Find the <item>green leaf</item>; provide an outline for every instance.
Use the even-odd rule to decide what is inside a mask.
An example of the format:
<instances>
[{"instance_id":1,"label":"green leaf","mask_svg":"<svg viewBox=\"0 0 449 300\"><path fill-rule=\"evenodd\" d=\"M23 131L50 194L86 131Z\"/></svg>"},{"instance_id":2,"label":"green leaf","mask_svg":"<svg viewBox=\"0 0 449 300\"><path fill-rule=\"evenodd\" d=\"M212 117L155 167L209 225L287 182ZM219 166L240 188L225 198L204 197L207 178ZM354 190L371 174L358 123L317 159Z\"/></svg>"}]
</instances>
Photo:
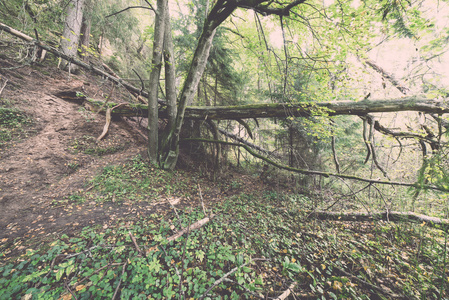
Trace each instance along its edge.
<instances>
[{"instance_id":1,"label":"green leaf","mask_svg":"<svg viewBox=\"0 0 449 300\"><path fill-rule=\"evenodd\" d=\"M56 281L59 281L64 273L65 269L63 268L61 268L57 271L56 276Z\"/></svg>"}]
</instances>

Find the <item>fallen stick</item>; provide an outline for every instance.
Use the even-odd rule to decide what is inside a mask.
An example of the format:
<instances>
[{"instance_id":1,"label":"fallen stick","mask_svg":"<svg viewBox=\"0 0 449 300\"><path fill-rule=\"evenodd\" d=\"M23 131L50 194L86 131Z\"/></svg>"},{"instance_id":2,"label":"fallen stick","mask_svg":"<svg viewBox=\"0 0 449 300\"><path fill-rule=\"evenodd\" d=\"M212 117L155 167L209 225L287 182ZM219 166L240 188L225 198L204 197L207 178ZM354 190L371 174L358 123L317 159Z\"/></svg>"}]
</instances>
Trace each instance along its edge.
<instances>
[{"instance_id":1,"label":"fallen stick","mask_svg":"<svg viewBox=\"0 0 449 300\"><path fill-rule=\"evenodd\" d=\"M349 273L338 267L334 264L332 264L335 269L339 272L352 279L358 283L358 284L363 285L381 294L386 295L392 298L393 299L404 299L406 298L402 295L398 294L394 294L381 288L374 285L362 279L361 279L354 275Z\"/></svg>"},{"instance_id":2,"label":"fallen stick","mask_svg":"<svg viewBox=\"0 0 449 300\"><path fill-rule=\"evenodd\" d=\"M260 258L254 258L256 259L252 259L246 263L242 265L238 266L234 268L219 279L214 282L203 294L199 299L200 300L204 299L210 291L222 282L229 276L236 272L239 269L254 261L264 261L268 259Z\"/></svg>"},{"instance_id":3,"label":"fallen stick","mask_svg":"<svg viewBox=\"0 0 449 300\"><path fill-rule=\"evenodd\" d=\"M188 227L181 230L177 233L167 238L167 241L171 242L179 238L190 230L195 230L200 228L209 222L215 215L213 214L209 217L207 217L200 220L189 226Z\"/></svg>"},{"instance_id":4,"label":"fallen stick","mask_svg":"<svg viewBox=\"0 0 449 300\"><path fill-rule=\"evenodd\" d=\"M295 282L293 282L288 288L287 290L286 290L280 295L276 298L273 300L285 300L291 293L291 292L295 287L297 283Z\"/></svg>"},{"instance_id":5,"label":"fallen stick","mask_svg":"<svg viewBox=\"0 0 449 300\"><path fill-rule=\"evenodd\" d=\"M133 242L136 249L142 256L143 254L143 253L138 244L137 243L135 238L131 232L132 231L129 231L129 235L131 238L132 242Z\"/></svg>"},{"instance_id":6,"label":"fallen stick","mask_svg":"<svg viewBox=\"0 0 449 300\"><path fill-rule=\"evenodd\" d=\"M119 282L115 290L114 294L112 298L112 300L116 300L115 299L117 295L122 282L122 278L125 272L125 269L127 264L126 261L123 265L122 270L122 274L120 278Z\"/></svg>"},{"instance_id":7,"label":"fallen stick","mask_svg":"<svg viewBox=\"0 0 449 300\"><path fill-rule=\"evenodd\" d=\"M102 134L97 138L97 142L98 142L105 137L104 136L107 134L111 121L111 114L114 109L120 106L128 104L129 103L123 103L117 105L112 108L110 108L108 107L106 111L106 122L104 126Z\"/></svg>"},{"instance_id":8,"label":"fallen stick","mask_svg":"<svg viewBox=\"0 0 449 300\"><path fill-rule=\"evenodd\" d=\"M5 81L3 85L0 89L0 97L4 89L5 88L8 81L8 79L5 79Z\"/></svg>"},{"instance_id":9,"label":"fallen stick","mask_svg":"<svg viewBox=\"0 0 449 300\"><path fill-rule=\"evenodd\" d=\"M407 221L412 222L418 222L426 226L442 230L448 232L449 230L449 219L442 219L425 215L418 214L411 212L395 212L397 211L382 212L364 213L358 212L346 213L332 212L320 211L317 211L310 213L309 218L316 218L322 220L347 221L369 221L380 220L396 222L403 222Z\"/></svg>"}]
</instances>

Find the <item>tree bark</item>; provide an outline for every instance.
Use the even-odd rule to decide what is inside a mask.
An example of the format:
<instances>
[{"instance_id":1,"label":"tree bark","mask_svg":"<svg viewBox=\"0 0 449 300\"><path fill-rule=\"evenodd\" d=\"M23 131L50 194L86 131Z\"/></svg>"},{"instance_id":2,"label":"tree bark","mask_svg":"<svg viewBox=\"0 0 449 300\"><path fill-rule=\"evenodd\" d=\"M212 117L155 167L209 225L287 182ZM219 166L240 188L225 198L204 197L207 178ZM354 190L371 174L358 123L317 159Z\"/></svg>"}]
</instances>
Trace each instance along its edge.
<instances>
[{"instance_id":1,"label":"tree bark","mask_svg":"<svg viewBox=\"0 0 449 300\"><path fill-rule=\"evenodd\" d=\"M419 111L425 113L449 113L449 105L443 101L428 99L424 97L414 96L403 98L393 99L353 101L342 101L317 103L281 104L276 103L264 104L256 104L240 106L196 107L189 107L186 111L186 118L195 119L212 119L216 120L233 119L262 118L266 118L275 117L282 118L291 116L296 117L309 117L315 115L326 115L330 116L341 115L364 115L370 113L409 111Z\"/></svg>"},{"instance_id":2,"label":"tree bark","mask_svg":"<svg viewBox=\"0 0 449 300\"><path fill-rule=\"evenodd\" d=\"M88 61L88 57L90 46L91 23L91 20L86 18L86 15L84 14L81 28L80 37L80 45L82 60L84 61Z\"/></svg>"},{"instance_id":3,"label":"tree bark","mask_svg":"<svg viewBox=\"0 0 449 300\"><path fill-rule=\"evenodd\" d=\"M433 113L440 114L449 113L449 103L443 101L418 97L409 97L397 99L367 100L358 102L350 101L325 102L312 104L285 104L281 103L244 105L240 106L195 107L184 107L184 119L203 120L209 119L214 120L230 120L254 118L285 118L290 116L301 117L308 117L319 114L321 111L329 116L346 115L365 115L369 113L395 112L408 111L417 111L425 113ZM133 105L128 107L123 107L114 111L114 114L126 116L136 116L147 117L147 106L143 105ZM168 114L166 108L159 111L159 118L168 118ZM394 136L401 136L399 133ZM325 108L324 112L321 108Z\"/></svg>"},{"instance_id":4,"label":"tree bark","mask_svg":"<svg viewBox=\"0 0 449 300\"><path fill-rule=\"evenodd\" d=\"M200 80L205 69L216 28L236 9L236 5L225 0L219 0L212 9L205 23L202 34L200 38L186 79L180 96L177 114L175 122L171 128L169 133L162 145L161 150L161 167L165 169L174 169L176 164L179 152L179 141L181 129L184 121L184 116L187 106L191 104L195 95Z\"/></svg>"},{"instance_id":5,"label":"tree bark","mask_svg":"<svg viewBox=\"0 0 449 300\"><path fill-rule=\"evenodd\" d=\"M70 57L76 57L77 55L78 46L80 35L82 22L83 18L84 0L71 0L68 6L67 11L64 28L60 43L60 50L66 55ZM62 69L66 69L70 62L65 60L61 62L59 67ZM70 71L75 71L73 67Z\"/></svg>"},{"instance_id":6,"label":"tree bark","mask_svg":"<svg viewBox=\"0 0 449 300\"><path fill-rule=\"evenodd\" d=\"M162 62L162 54L164 39L164 34L168 10L167 9L167 0L157 0L157 10L155 23L153 47L152 69L150 74L148 104L148 137L149 141L148 148L150 163L157 164L158 160L158 99L159 82Z\"/></svg>"},{"instance_id":7,"label":"tree bark","mask_svg":"<svg viewBox=\"0 0 449 300\"><path fill-rule=\"evenodd\" d=\"M168 125L168 129L172 128L175 125L177 112L177 103L176 80L176 74L174 56L174 50L169 13L169 7L167 4L167 9L165 21L164 42L164 50L165 72L165 81L166 97L167 105Z\"/></svg>"}]
</instances>

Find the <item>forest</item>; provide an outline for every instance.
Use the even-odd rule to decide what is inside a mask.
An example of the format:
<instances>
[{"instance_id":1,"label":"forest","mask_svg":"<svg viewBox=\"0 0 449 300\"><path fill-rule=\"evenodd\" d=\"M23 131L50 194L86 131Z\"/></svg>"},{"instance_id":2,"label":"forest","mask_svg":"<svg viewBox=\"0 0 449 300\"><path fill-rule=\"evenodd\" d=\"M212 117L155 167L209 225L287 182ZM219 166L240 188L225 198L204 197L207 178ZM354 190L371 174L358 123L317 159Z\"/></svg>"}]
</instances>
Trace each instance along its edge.
<instances>
[{"instance_id":1,"label":"forest","mask_svg":"<svg viewBox=\"0 0 449 300\"><path fill-rule=\"evenodd\" d=\"M449 229L449 86L449 3L437 0L285 0L154 0L3 0L0 7L0 299L447 299L449 295L448 233Z\"/></svg>"}]
</instances>

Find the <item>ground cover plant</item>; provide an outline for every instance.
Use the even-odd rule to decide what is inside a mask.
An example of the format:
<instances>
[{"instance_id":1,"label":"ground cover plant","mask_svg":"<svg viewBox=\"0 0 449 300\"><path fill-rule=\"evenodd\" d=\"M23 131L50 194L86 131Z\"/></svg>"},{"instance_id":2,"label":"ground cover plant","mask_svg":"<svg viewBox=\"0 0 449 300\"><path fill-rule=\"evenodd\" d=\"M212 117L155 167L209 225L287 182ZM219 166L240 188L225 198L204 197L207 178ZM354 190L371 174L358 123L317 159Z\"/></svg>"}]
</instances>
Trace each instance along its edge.
<instances>
[{"instance_id":1,"label":"ground cover plant","mask_svg":"<svg viewBox=\"0 0 449 300\"><path fill-rule=\"evenodd\" d=\"M314 220L306 209L314 200L308 197L269 190L252 192L241 190L219 202L195 208L171 209L163 214L135 215L116 219L115 223L86 227L82 231L53 236L44 248L30 241L13 244L10 248L19 247L24 250L8 252L1 248L0 281L0 299L50 299L168 299L175 298L234 299L275 298L288 291L293 299L442 299L448 296L449 284L447 245L447 234L420 224L398 224L379 221L358 223ZM176 195L186 189L187 179L178 174L154 169L139 156L127 163L107 167L87 184L92 188L67 201L66 205L83 198L98 205L107 202L143 202L156 201L158 193ZM179 239L169 240L170 236L208 216L213 217L207 224L197 230L187 230ZM153 191L152 197L140 197L146 191ZM237 179L228 184L236 185Z\"/></svg>"},{"instance_id":2,"label":"ground cover plant","mask_svg":"<svg viewBox=\"0 0 449 300\"><path fill-rule=\"evenodd\" d=\"M31 124L31 120L27 117L25 113L15 108L6 100L0 99L0 104L5 103L4 107L0 107L0 147L5 147L6 143L11 141L11 140L26 136L26 126Z\"/></svg>"}]
</instances>

